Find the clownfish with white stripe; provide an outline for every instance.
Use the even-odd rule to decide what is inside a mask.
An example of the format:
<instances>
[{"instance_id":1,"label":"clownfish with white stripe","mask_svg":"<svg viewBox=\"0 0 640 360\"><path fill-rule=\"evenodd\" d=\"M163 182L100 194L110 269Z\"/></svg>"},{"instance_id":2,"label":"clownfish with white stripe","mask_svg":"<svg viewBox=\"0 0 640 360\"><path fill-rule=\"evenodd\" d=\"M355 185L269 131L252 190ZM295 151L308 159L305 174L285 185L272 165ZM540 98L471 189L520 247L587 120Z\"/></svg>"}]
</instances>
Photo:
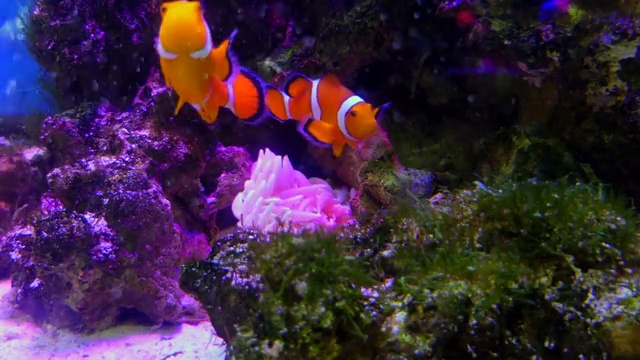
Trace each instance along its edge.
<instances>
[{"instance_id":1,"label":"clownfish with white stripe","mask_svg":"<svg viewBox=\"0 0 640 360\"><path fill-rule=\"evenodd\" d=\"M218 46L214 47L209 26L204 18L199 1L172 1L161 4L162 21L156 43L156 50L160 58L161 69L166 85L177 93L179 98L174 114L176 116L184 104L189 103L196 109L204 121L210 124L216 122L220 106L228 108L239 118L246 121L254 121L262 118L265 111L264 86L259 77L238 65L231 51L231 45L236 31Z\"/></svg>"},{"instance_id":2,"label":"clownfish with white stripe","mask_svg":"<svg viewBox=\"0 0 640 360\"><path fill-rule=\"evenodd\" d=\"M346 144L354 148L358 142L372 135L377 131L378 121L391 103L375 108L341 84L340 80L334 75L330 74L318 79L312 79L300 74L292 74L285 83L282 91L271 85L267 85L266 96L266 104L272 116L281 121L292 119L299 121L303 132L316 142L331 145L334 157L339 157L342 153Z\"/></svg>"}]
</instances>

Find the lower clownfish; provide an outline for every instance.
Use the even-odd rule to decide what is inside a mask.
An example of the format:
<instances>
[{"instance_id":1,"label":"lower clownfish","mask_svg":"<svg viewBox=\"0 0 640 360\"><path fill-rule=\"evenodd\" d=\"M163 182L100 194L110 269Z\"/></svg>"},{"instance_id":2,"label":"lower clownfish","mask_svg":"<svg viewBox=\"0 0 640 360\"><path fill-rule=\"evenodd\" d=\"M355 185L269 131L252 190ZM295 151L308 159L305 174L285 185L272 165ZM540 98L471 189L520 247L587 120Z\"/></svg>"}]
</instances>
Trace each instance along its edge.
<instances>
[{"instance_id":1,"label":"lower clownfish","mask_svg":"<svg viewBox=\"0 0 640 360\"><path fill-rule=\"evenodd\" d=\"M179 99L174 114L176 116L184 104L189 103L196 109L203 120L210 124L216 122L220 106L228 108L239 118L246 121L253 121L262 118L265 110L264 93L264 86L260 78L248 70L238 65L231 51L231 47L236 31L216 48L214 46L209 27L203 15L199 1L172 1L161 4L162 21L156 43L156 50L160 58L161 69L167 86L177 92Z\"/></svg>"},{"instance_id":2,"label":"lower clownfish","mask_svg":"<svg viewBox=\"0 0 640 360\"><path fill-rule=\"evenodd\" d=\"M358 142L374 134L377 129L377 123L390 103L375 108L343 85L335 75L330 74L318 79L312 79L300 74L292 74L285 83L282 91L272 85L267 85L266 96L266 105L273 116L281 121L292 119L299 121L302 125L303 132L317 142L331 145L334 156L339 157L342 153L346 144L354 148Z\"/></svg>"}]
</instances>

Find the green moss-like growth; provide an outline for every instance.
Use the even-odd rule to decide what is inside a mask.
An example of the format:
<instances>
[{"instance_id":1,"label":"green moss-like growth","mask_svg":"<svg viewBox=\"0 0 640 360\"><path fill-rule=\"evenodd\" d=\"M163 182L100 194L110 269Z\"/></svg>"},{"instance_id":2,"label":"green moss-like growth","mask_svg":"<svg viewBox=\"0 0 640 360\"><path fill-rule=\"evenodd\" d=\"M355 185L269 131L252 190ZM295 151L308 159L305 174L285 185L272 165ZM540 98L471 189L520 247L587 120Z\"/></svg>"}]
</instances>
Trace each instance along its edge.
<instances>
[{"instance_id":1,"label":"green moss-like growth","mask_svg":"<svg viewBox=\"0 0 640 360\"><path fill-rule=\"evenodd\" d=\"M260 358L265 351L276 352L279 347L287 358L309 359L332 358L371 358L375 355L377 338L375 334L380 332L372 314L366 311L365 299L360 290L360 286L370 286L375 283L367 274L364 259L347 255L347 249L341 244L330 238L301 239L290 236L285 236L269 244L252 243L250 247L255 254L261 254L255 269L261 276L265 291L260 302L261 310L257 326L243 327L233 348L238 354L238 358ZM259 342L258 348L252 342L254 338Z\"/></svg>"},{"instance_id":2,"label":"green moss-like growth","mask_svg":"<svg viewBox=\"0 0 640 360\"><path fill-rule=\"evenodd\" d=\"M268 243L250 243L248 250L256 259L249 269L259 275L263 286L257 307L257 314L239 324L238 334L230 344L228 355L245 359L279 358L284 359L513 359L517 358L592 359L608 357L625 335L614 330L638 327L640 295L632 270L639 259L640 234L635 214L601 188L561 181L557 183L543 182L523 182L492 188L479 184L477 188L443 196L435 203L398 211L395 216L383 216L370 227L354 229L338 237L309 235L302 238L285 235L271 239Z\"/></svg>"}]
</instances>

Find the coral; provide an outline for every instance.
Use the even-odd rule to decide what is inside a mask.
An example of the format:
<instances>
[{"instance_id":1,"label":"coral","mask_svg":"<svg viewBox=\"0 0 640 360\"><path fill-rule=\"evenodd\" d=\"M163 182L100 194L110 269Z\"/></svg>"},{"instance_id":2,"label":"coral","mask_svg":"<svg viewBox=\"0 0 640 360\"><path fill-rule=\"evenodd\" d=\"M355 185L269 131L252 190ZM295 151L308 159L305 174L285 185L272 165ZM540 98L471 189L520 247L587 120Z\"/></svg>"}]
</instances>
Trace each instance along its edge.
<instances>
[{"instance_id":1,"label":"coral","mask_svg":"<svg viewBox=\"0 0 640 360\"><path fill-rule=\"evenodd\" d=\"M376 134L358 143L354 149L347 148L339 158L333 157L330 148L318 147L312 143L308 145L309 152L314 159L325 168L329 170L334 177L353 188L356 192L352 197L351 206L355 215L365 215L373 213L382 207L389 207L407 196L420 198L424 200L432 194L436 183L436 176L430 171L408 168L401 164L383 129L379 128Z\"/></svg>"},{"instance_id":2,"label":"coral","mask_svg":"<svg viewBox=\"0 0 640 360\"><path fill-rule=\"evenodd\" d=\"M353 221L349 206L343 204L349 200L349 191L345 189L335 190L324 180L317 178L309 178L293 168L287 156L278 156L267 149L260 151L257 161L253 165L250 179L245 182L243 191L238 194L233 202L232 209L235 216L240 220L239 225L244 228L253 228L265 233L269 233L283 230L299 233L305 230L315 231L322 230L333 230L340 226L346 225Z\"/></svg>"},{"instance_id":3,"label":"coral","mask_svg":"<svg viewBox=\"0 0 640 360\"><path fill-rule=\"evenodd\" d=\"M122 109L126 108L134 98L139 87L144 84L153 67L157 65L157 58L153 46L160 20L160 0L153 0L141 3L113 0L101 2L85 0L35 0L28 14L25 31L28 45L35 59L49 74L47 80L64 110L88 101L106 100ZM205 18L211 24L213 38L218 43L229 36L234 29L240 28L234 51L244 65L267 54L272 49L271 33L264 28L272 28L264 6L249 2L239 3L204 1Z\"/></svg>"},{"instance_id":4,"label":"coral","mask_svg":"<svg viewBox=\"0 0 640 360\"><path fill-rule=\"evenodd\" d=\"M563 161L550 172L524 165L515 170L520 178L540 177L550 179L581 173L578 162L593 169L594 175L637 199L640 193L627 174L635 172L639 162L628 155L637 153L637 75L638 22L631 15L638 13L635 2L612 2L606 5L591 1L575 1L567 13L559 12L547 20L540 4L511 1L474 2L445 0L398 7L390 0L362 0L329 9L316 2L284 3L284 14L290 14L289 32L259 66L262 74L276 83L292 69L314 76L335 70L348 86L374 103L391 101L393 105L383 125L400 163L410 168L428 169L436 174L439 184L453 188L495 173L514 170L514 159L526 152L533 163L549 163L541 153L515 143L513 139L525 137L537 148L552 144L554 149L563 149L553 156ZM355 181L339 174L339 168L348 169L349 157L334 162L323 158L323 150L310 149L316 160L334 171L338 178L356 188ZM385 189L373 189L367 194L382 204L389 198ZM474 20L466 25L457 23L456 19L463 12ZM347 50L336 34L351 44ZM308 11L320 15L309 18ZM619 16L609 16L614 10Z\"/></svg>"},{"instance_id":5,"label":"coral","mask_svg":"<svg viewBox=\"0 0 640 360\"><path fill-rule=\"evenodd\" d=\"M167 120L173 109L169 91L160 84L159 77L155 72L140 90L130 111L120 112L108 107L89 104L46 118L42 126L41 139L51 156L46 178L47 190L40 198L39 212L33 215L31 220L8 231L6 245L12 261L12 285L15 289L15 303L39 321L79 331L103 329L131 317L155 324L180 321L191 316L192 305L188 300L178 286L179 266L186 261L205 258L210 250L209 239L217 233L216 225L221 223L219 212L230 207L233 198L249 174L250 159L245 150L219 145L212 131L195 118L178 117L172 121Z\"/></svg>"},{"instance_id":6,"label":"coral","mask_svg":"<svg viewBox=\"0 0 640 360\"><path fill-rule=\"evenodd\" d=\"M254 233L238 232L213 249L209 259L185 265L181 285L205 304L217 330L228 335L230 357L248 359L281 358L285 359L378 358L395 359L444 358L603 358L630 351L625 345L640 316L637 265L640 258L640 231L637 215L602 187L562 181L509 183L495 187L480 184L474 189L447 193L379 217L367 225L352 227L338 235L310 235L302 238L289 234L274 234L269 241L257 241ZM238 317L222 316L219 309L229 305Z\"/></svg>"},{"instance_id":7,"label":"coral","mask_svg":"<svg viewBox=\"0 0 640 360\"><path fill-rule=\"evenodd\" d=\"M416 3L400 8L391 0L362 0L331 9L322 9L322 5L312 2L305 8L291 5L292 25L286 39L261 65L265 78L275 78L276 84L289 70L300 71L313 76L335 71L348 87L375 104L391 101L391 110L383 123L384 130L400 163L410 168L427 169L443 175L438 180L456 179L444 185L457 185L478 175L480 162L491 162L493 154L484 151L485 147L496 146L485 140L496 130L512 122L512 114L516 109L504 88L511 85L509 79L501 78L495 84L486 75L474 83L474 78L462 76L466 70L483 61L484 48L465 49L465 36L474 30L459 27L455 21L456 7L469 1ZM366 178L368 174L342 175L340 169L351 169L351 159L346 155L338 161L332 161L320 150L312 149L312 153L317 161L335 170L337 177L356 188L354 177ZM390 189L372 187L364 192L377 203L388 203ZM322 16L311 20L304 16L305 11L315 11ZM353 46L343 47L344 39Z\"/></svg>"},{"instance_id":8,"label":"coral","mask_svg":"<svg viewBox=\"0 0 640 360\"><path fill-rule=\"evenodd\" d=\"M268 2L204 2L205 14L217 42L228 36L235 27L240 29L234 50L242 62L275 82L292 69L314 76L331 71L338 73L345 84L375 104L391 101L393 105L384 125L400 163L408 167L433 171L441 184L455 187L510 166L514 149L507 137L495 137L496 132L509 132L514 125L543 125L544 129L528 134L546 141L550 136L573 157L592 166L596 175L637 198L639 191L623 174L633 172L637 163L621 154L633 154L637 127L625 119L635 113L635 50L637 22L625 16L638 10L633 3L616 2L606 6L593 1L577 1L567 14L557 14L552 21L543 19L539 4L508 1L471 2L443 0L400 7L392 0L370 0L326 2L309 0ZM27 32L35 56L46 69L56 73L57 88L68 95L65 102L75 104L104 97L116 105L128 105L138 84L143 83L156 58L152 48L153 25L158 22L157 2L132 6L113 1L103 4L111 9L106 16L95 3L39 0L30 14ZM305 140L286 124L266 122L255 127L221 121L217 125L224 145L243 146L254 156L262 146L288 154L297 170L328 174L316 164L324 161L318 149L301 149ZM387 189L370 189L364 202L385 203L388 199ZM338 168L349 168L347 157L329 168L335 170L336 177L356 188ZM460 25L455 19L464 10L474 22ZM601 16L611 10L623 15L617 17ZM614 164L603 159L614 157L619 160ZM571 173L572 167L558 172ZM629 142L623 134L632 134ZM345 38L351 46L344 48Z\"/></svg>"}]
</instances>

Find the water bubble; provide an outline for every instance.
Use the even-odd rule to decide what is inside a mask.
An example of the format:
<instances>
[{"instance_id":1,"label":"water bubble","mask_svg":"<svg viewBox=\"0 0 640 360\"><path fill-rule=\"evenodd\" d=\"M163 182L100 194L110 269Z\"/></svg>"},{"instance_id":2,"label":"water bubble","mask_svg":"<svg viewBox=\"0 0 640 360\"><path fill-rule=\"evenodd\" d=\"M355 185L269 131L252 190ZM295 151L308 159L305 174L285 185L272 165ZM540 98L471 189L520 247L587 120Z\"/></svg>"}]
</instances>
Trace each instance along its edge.
<instances>
[{"instance_id":1,"label":"water bubble","mask_svg":"<svg viewBox=\"0 0 640 360\"><path fill-rule=\"evenodd\" d=\"M399 50L402 48L403 42L401 36L397 35L393 37L395 38L394 39L392 43L392 48L395 50Z\"/></svg>"},{"instance_id":2,"label":"water bubble","mask_svg":"<svg viewBox=\"0 0 640 360\"><path fill-rule=\"evenodd\" d=\"M263 5L259 8L258 12L258 16L264 18L266 15L267 10L268 6L267 5Z\"/></svg>"},{"instance_id":3,"label":"water bubble","mask_svg":"<svg viewBox=\"0 0 640 360\"><path fill-rule=\"evenodd\" d=\"M15 93L17 86L17 82L15 79L11 79L10 82L9 80L5 89L5 95L8 96L13 95L11 94Z\"/></svg>"},{"instance_id":4,"label":"water bubble","mask_svg":"<svg viewBox=\"0 0 640 360\"><path fill-rule=\"evenodd\" d=\"M315 37L310 36L306 36L302 39L303 47L308 48L310 48L314 46L316 40Z\"/></svg>"}]
</instances>

